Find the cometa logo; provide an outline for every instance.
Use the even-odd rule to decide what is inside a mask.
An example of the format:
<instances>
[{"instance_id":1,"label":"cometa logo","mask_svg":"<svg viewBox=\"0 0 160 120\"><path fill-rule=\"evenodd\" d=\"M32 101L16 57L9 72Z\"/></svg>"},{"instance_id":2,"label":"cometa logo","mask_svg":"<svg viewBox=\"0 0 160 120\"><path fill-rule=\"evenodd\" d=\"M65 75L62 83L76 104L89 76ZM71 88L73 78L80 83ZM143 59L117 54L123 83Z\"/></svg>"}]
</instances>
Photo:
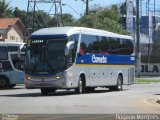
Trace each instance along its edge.
<instances>
[{"instance_id":1,"label":"cometa logo","mask_svg":"<svg viewBox=\"0 0 160 120\"><path fill-rule=\"evenodd\" d=\"M101 57L97 57L94 55L92 55L92 62L95 63L107 63L107 57L103 57L105 56Z\"/></svg>"}]
</instances>

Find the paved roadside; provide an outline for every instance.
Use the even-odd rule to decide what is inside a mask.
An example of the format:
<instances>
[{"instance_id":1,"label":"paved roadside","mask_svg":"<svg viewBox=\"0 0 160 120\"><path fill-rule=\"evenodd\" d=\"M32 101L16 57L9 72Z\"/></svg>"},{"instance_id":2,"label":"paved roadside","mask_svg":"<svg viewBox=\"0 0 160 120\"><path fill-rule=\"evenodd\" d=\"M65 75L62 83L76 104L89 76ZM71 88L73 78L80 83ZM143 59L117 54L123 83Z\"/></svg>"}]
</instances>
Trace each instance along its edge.
<instances>
[{"instance_id":1,"label":"paved roadside","mask_svg":"<svg viewBox=\"0 0 160 120\"><path fill-rule=\"evenodd\" d=\"M135 80L147 80L145 81L150 80L157 81L155 80L160 81L160 76L142 76L139 78L135 78ZM153 97L155 98L150 99L152 98L148 98L148 102L153 103L151 104L155 104L159 103L160 105L160 97L156 98L158 97Z\"/></svg>"},{"instance_id":2,"label":"paved roadside","mask_svg":"<svg viewBox=\"0 0 160 120\"><path fill-rule=\"evenodd\" d=\"M135 79L138 80L160 80L160 76L142 76L139 78L136 77Z\"/></svg>"}]
</instances>

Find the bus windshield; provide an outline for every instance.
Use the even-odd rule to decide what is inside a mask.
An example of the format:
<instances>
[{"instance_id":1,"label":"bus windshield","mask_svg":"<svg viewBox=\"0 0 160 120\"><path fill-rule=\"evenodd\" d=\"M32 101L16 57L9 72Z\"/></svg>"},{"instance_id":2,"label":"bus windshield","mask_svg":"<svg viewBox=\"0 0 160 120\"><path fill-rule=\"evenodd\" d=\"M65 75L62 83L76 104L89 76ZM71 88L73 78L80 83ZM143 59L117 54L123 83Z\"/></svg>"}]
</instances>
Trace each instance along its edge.
<instances>
[{"instance_id":1,"label":"bus windshield","mask_svg":"<svg viewBox=\"0 0 160 120\"><path fill-rule=\"evenodd\" d=\"M26 72L29 71L33 73L51 73L59 71L64 70L64 69L66 65L65 53L64 52L67 41L62 39L58 39L40 40L36 40L32 39L31 41L30 39L30 45L28 45L28 47L27 51L25 64Z\"/></svg>"},{"instance_id":2,"label":"bus windshield","mask_svg":"<svg viewBox=\"0 0 160 120\"><path fill-rule=\"evenodd\" d=\"M6 47L2 47L1 45L0 50L0 60L7 60L8 59L8 55L7 48Z\"/></svg>"}]
</instances>

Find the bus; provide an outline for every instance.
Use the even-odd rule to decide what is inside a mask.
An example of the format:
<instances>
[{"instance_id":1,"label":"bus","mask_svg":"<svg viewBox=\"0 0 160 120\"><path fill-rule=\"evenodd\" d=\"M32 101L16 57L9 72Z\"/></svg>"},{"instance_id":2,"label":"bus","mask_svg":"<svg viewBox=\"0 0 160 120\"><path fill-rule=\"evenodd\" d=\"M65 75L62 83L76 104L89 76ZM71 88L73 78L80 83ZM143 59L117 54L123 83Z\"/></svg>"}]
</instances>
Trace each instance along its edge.
<instances>
[{"instance_id":1,"label":"bus","mask_svg":"<svg viewBox=\"0 0 160 120\"><path fill-rule=\"evenodd\" d=\"M132 37L101 30L82 27L53 27L49 28L44 28L37 31L31 34L30 38L27 43L26 51L25 66L25 85L27 89L37 88L41 90L42 95L46 95L54 92L58 89L75 89L75 92L81 94L87 92L92 92L97 87L104 87L114 90L121 91L124 85L131 85L134 81L135 62L134 47L134 41Z\"/></svg>"},{"instance_id":2,"label":"bus","mask_svg":"<svg viewBox=\"0 0 160 120\"><path fill-rule=\"evenodd\" d=\"M24 43L12 42L1 42L0 45L0 89L12 88L16 86L16 84L20 84L24 83L24 72L22 70L24 69L23 66L25 55L25 50Z\"/></svg>"}]
</instances>

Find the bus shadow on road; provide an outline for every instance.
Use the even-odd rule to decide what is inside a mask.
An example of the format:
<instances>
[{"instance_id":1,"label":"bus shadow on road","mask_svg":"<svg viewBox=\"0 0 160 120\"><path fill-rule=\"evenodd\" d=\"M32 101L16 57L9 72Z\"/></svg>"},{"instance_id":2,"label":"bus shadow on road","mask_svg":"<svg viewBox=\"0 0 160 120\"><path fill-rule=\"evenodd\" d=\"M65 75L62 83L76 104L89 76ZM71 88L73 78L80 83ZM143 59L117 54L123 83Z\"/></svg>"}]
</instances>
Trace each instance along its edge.
<instances>
[{"instance_id":1,"label":"bus shadow on road","mask_svg":"<svg viewBox=\"0 0 160 120\"><path fill-rule=\"evenodd\" d=\"M153 95L157 95L160 96L160 93L156 94Z\"/></svg>"},{"instance_id":2,"label":"bus shadow on road","mask_svg":"<svg viewBox=\"0 0 160 120\"><path fill-rule=\"evenodd\" d=\"M0 89L0 91L4 91L15 90L24 89L22 88L8 88L6 89Z\"/></svg>"},{"instance_id":3,"label":"bus shadow on road","mask_svg":"<svg viewBox=\"0 0 160 120\"><path fill-rule=\"evenodd\" d=\"M67 91L63 90L65 91L57 91L54 93L50 93L47 95L42 95L41 92L31 93L26 93L18 94L14 94L0 95L0 97L48 97L61 96L65 96L76 95L80 95L80 94L75 93L75 91ZM82 95L89 94L91 95L94 94L109 93L114 92L116 91L102 90L96 90L92 92L88 92L81 94ZM128 89L125 89L122 91L126 91Z\"/></svg>"}]
</instances>

